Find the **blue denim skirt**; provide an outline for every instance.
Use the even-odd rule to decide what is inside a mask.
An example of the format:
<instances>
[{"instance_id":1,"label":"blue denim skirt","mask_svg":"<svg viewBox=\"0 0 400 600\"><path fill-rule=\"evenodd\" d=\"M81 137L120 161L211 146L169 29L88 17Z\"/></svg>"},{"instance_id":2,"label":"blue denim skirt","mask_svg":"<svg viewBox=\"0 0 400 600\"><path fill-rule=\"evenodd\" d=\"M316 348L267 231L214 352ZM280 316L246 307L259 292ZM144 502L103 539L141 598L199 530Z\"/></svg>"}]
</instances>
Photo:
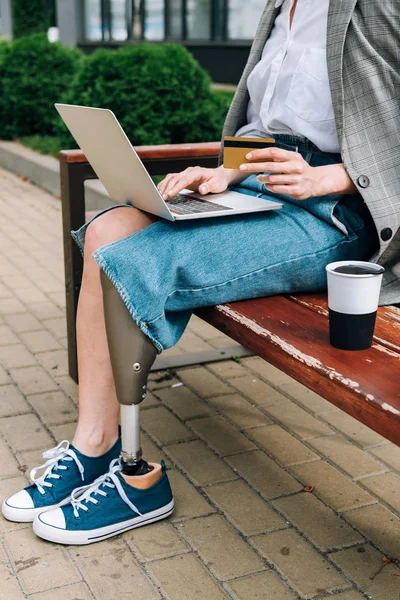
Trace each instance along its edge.
<instances>
[{"instance_id":1,"label":"blue denim skirt","mask_svg":"<svg viewBox=\"0 0 400 600\"><path fill-rule=\"evenodd\" d=\"M378 248L377 233L371 216L360 195L332 195L299 201L287 196L270 193L251 175L233 190L241 193L279 201L284 205L282 209L268 212L188 221L158 221L124 239L99 247L93 256L118 290L132 317L140 328L152 341L159 352L174 345L182 335L194 309L239 300L293 292L318 292L326 289L325 266L330 262L344 260L368 260ZM339 154L323 153L309 141L286 135L275 136L279 147L299 151L307 162L314 167L342 162ZM72 233L83 254L87 224Z\"/></svg>"}]
</instances>

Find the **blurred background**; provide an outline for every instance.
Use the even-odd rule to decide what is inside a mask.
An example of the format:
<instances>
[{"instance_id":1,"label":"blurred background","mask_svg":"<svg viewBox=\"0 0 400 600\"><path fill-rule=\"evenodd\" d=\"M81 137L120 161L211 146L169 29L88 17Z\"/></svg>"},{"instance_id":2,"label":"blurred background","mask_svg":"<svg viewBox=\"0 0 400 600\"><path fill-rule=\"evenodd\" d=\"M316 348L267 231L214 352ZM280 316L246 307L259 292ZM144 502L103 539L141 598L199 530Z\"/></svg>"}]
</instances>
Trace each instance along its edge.
<instances>
[{"instance_id":1,"label":"blurred background","mask_svg":"<svg viewBox=\"0 0 400 600\"><path fill-rule=\"evenodd\" d=\"M208 72L215 83L236 84L242 72L261 13L266 3L264 0L170 0L0 0L0 35L7 37L19 35L20 13L24 14L28 26L36 25L35 31L50 27L57 27L60 41L69 46L76 46L88 53L99 46L110 47L147 40L153 42L174 41L185 45L198 61Z\"/></svg>"}]
</instances>

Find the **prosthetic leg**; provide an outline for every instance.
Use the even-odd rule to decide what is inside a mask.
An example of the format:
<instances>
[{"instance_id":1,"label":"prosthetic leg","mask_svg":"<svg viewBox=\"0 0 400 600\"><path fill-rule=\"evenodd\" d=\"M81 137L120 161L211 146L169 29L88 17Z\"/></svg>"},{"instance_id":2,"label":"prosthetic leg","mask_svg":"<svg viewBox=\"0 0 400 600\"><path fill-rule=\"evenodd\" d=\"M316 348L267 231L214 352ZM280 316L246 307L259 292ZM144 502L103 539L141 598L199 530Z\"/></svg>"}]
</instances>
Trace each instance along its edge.
<instances>
[{"instance_id":1,"label":"prosthetic leg","mask_svg":"<svg viewBox=\"0 0 400 600\"><path fill-rule=\"evenodd\" d=\"M122 444L121 460L122 464L122 473L127 476L147 474L154 468L141 458L139 406L146 396L148 375L151 367L155 360L157 352L155 347L147 336L141 331L132 318L119 294L105 273L101 270L101 277L107 338L118 400L121 406L121 422Z\"/></svg>"}]
</instances>

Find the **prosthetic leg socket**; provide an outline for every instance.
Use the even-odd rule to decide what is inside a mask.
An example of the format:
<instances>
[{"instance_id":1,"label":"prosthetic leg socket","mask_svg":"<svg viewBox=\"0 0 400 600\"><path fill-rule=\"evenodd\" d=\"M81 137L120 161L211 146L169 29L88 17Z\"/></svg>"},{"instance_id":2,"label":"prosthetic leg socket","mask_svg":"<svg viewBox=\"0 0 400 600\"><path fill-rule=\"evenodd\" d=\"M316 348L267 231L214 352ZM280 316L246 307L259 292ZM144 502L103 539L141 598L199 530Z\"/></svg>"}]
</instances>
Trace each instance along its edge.
<instances>
[{"instance_id":1,"label":"prosthetic leg socket","mask_svg":"<svg viewBox=\"0 0 400 600\"><path fill-rule=\"evenodd\" d=\"M139 406L146 396L148 375L157 355L156 349L150 340L135 323L118 292L105 273L101 270L100 274L103 293L104 312L107 337L117 396L121 409L122 450L121 454L122 472L126 475L139 475L147 473L153 468L141 458Z\"/></svg>"}]
</instances>

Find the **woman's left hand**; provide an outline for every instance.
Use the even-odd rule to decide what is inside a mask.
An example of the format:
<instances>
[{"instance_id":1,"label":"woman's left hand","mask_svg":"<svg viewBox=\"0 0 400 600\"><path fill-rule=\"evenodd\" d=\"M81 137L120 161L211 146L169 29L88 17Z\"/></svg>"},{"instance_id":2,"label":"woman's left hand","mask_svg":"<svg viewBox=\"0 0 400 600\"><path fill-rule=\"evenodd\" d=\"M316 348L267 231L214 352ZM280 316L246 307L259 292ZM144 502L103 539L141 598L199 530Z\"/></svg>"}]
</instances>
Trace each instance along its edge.
<instances>
[{"instance_id":1,"label":"woman's left hand","mask_svg":"<svg viewBox=\"0 0 400 600\"><path fill-rule=\"evenodd\" d=\"M320 182L322 174L318 167L311 167L303 158L301 154L297 152L284 150L276 147L270 147L265 149L255 150L245 156L250 162L240 166L240 170L249 174L264 172L268 172L268 174L258 175L257 180L265 185L266 190L276 193L288 195L295 199L302 200L321 195L320 190ZM260 159L265 159L265 162L251 162Z\"/></svg>"}]
</instances>

